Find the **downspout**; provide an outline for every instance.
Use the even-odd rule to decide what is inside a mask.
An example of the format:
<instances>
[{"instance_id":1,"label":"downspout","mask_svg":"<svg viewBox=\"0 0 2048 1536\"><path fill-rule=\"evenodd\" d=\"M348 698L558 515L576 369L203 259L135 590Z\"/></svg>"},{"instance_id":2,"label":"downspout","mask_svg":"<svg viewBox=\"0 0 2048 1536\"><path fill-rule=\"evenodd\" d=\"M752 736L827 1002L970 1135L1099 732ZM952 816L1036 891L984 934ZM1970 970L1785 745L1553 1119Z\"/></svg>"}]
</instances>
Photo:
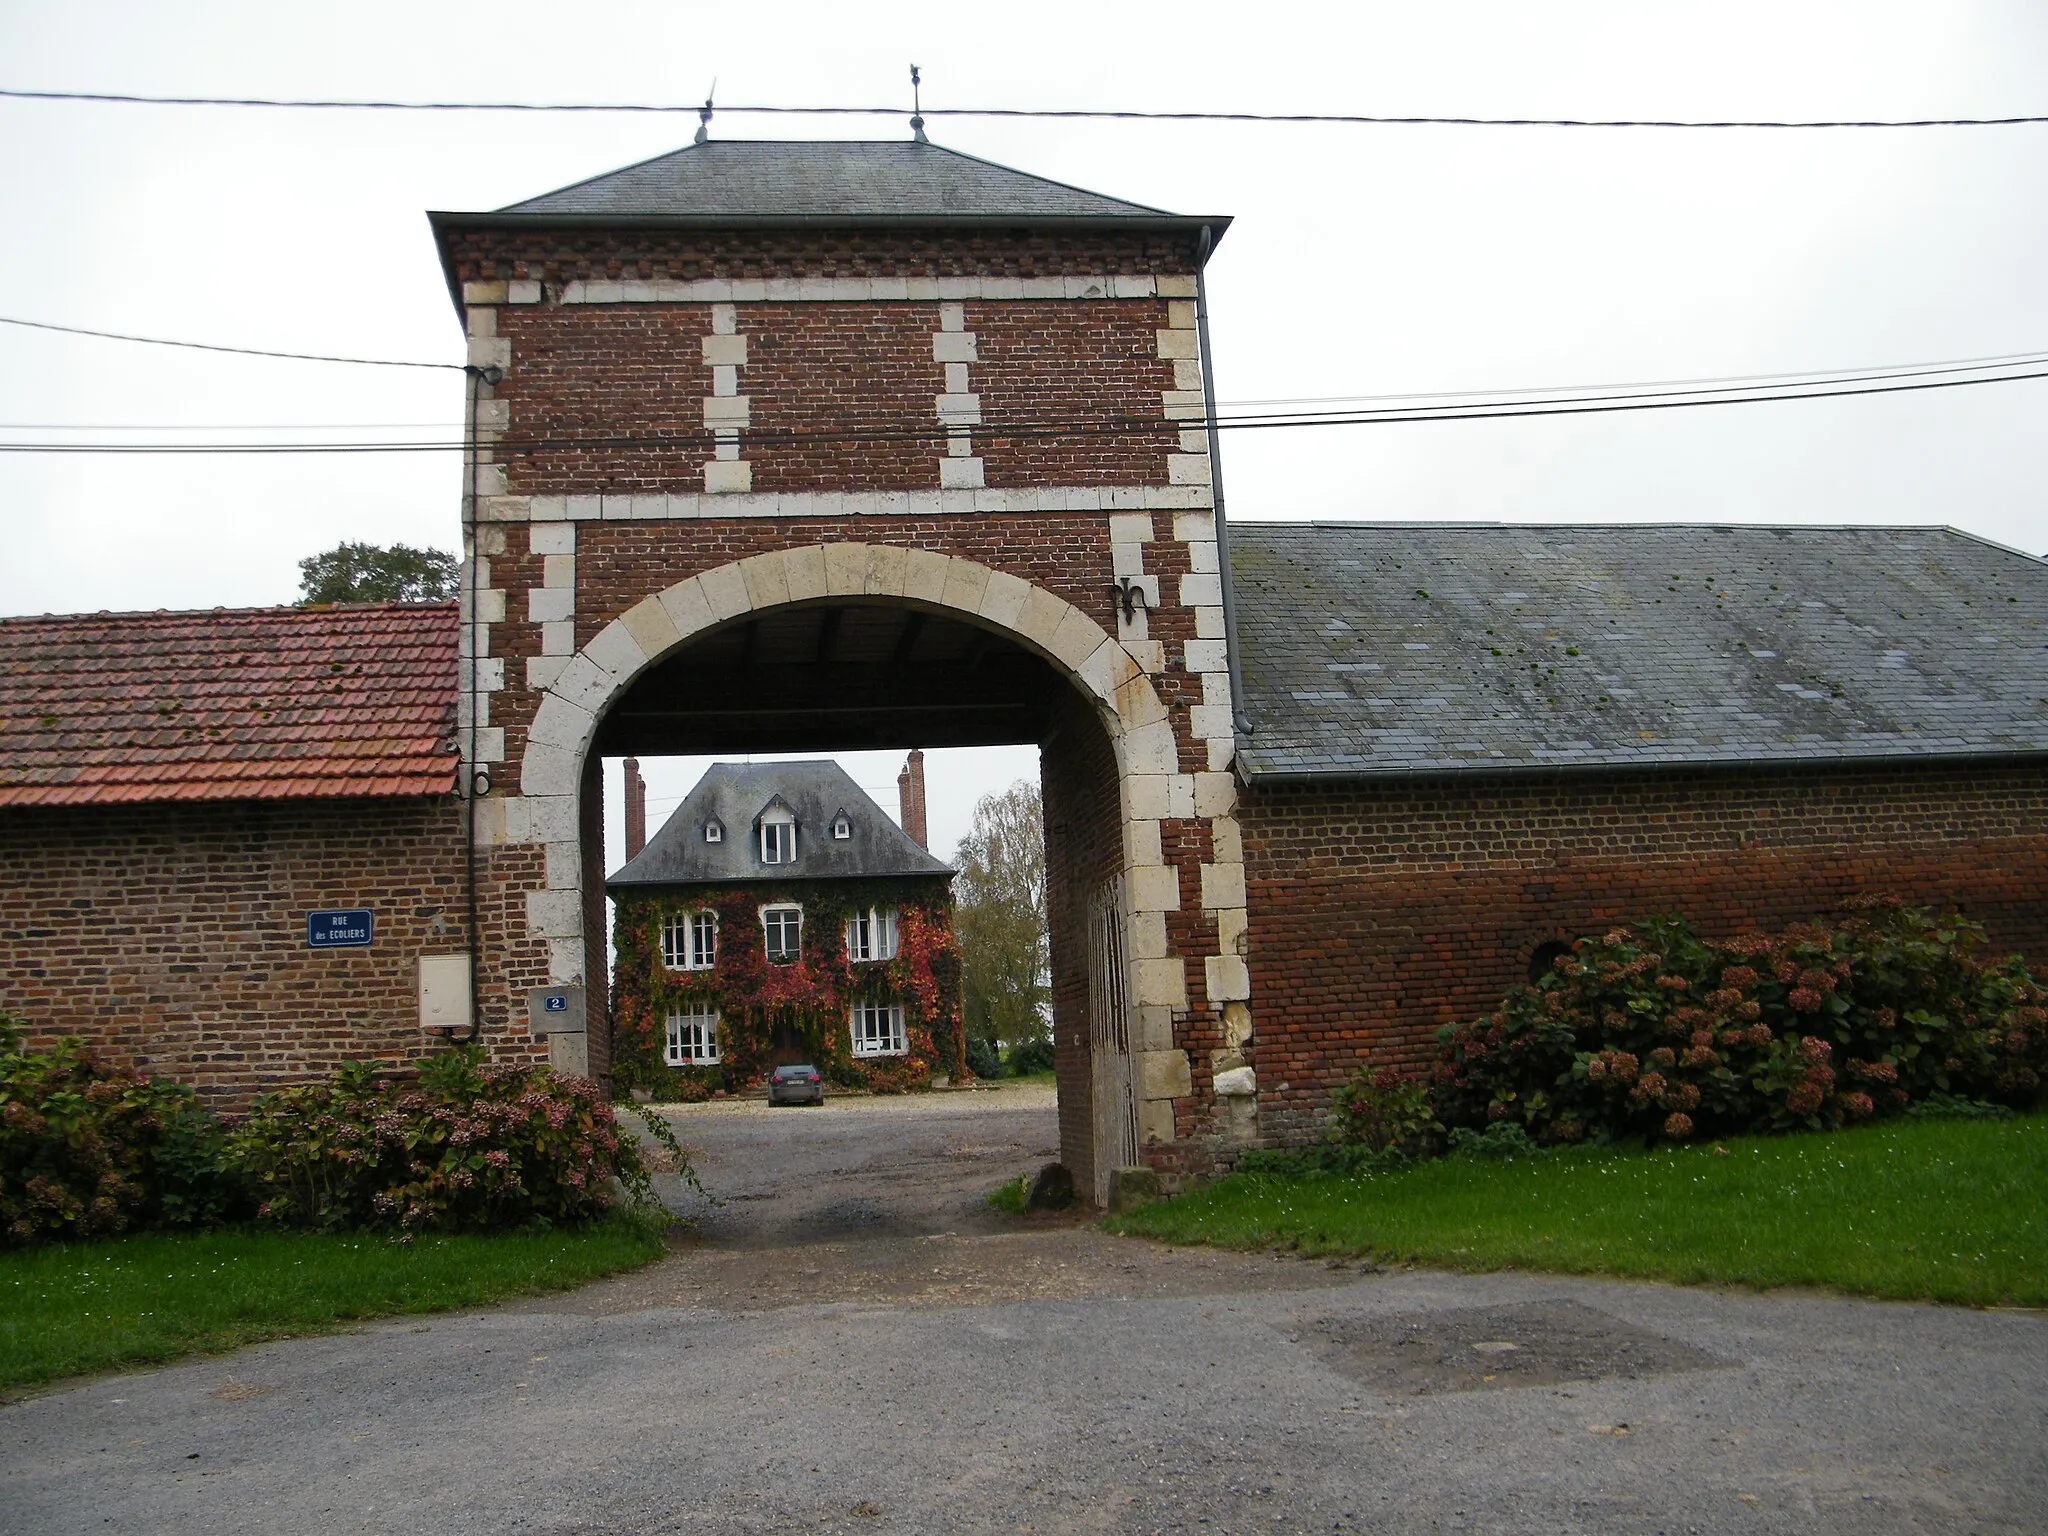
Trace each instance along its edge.
<instances>
[{"instance_id":1,"label":"downspout","mask_svg":"<svg viewBox=\"0 0 2048 1536\"><path fill-rule=\"evenodd\" d=\"M1197 323L1201 361L1204 410L1209 453L1214 520L1226 636L1226 662L1232 698L1233 726L1239 738L1252 735L1257 723L1247 704L1241 672L1232 567L1220 462L1220 430L1218 426L1205 271L1214 243L1212 227L1204 224L1200 233L1196 279Z\"/></svg>"},{"instance_id":2,"label":"downspout","mask_svg":"<svg viewBox=\"0 0 2048 1536\"><path fill-rule=\"evenodd\" d=\"M466 599L461 605L462 637L457 656L463 667L467 706L467 749L462 754L460 791L464 805L466 932L471 1023L463 1044L475 1043L481 1033L481 948L479 926L476 809L480 786L489 782L476 768L480 734L478 702L479 635L478 604L479 517L478 484L480 460L477 437L482 385L503 376L499 370L470 364L464 368L467 399L463 511ZM451 1030L447 1032L450 1045L457 1043Z\"/></svg>"}]
</instances>

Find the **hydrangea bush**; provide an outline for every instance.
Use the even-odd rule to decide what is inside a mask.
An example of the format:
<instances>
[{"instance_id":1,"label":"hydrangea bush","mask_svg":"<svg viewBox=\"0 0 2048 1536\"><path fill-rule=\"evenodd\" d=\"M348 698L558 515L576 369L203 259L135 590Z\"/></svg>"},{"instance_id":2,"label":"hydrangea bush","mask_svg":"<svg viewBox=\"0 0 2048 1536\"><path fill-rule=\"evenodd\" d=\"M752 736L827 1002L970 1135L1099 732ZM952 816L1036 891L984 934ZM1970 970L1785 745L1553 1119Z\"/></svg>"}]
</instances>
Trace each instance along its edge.
<instances>
[{"instance_id":1,"label":"hydrangea bush","mask_svg":"<svg viewBox=\"0 0 2048 1536\"><path fill-rule=\"evenodd\" d=\"M134 1229L201 1225L237 1213L242 1199L237 1179L222 1167L220 1125L188 1088L110 1065L79 1039L67 1038L42 1051L25 1051L20 1025L0 1016L0 1245L110 1236Z\"/></svg>"},{"instance_id":2,"label":"hydrangea bush","mask_svg":"<svg viewBox=\"0 0 2048 1536\"><path fill-rule=\"evenodd\" d=\"M575 1224L602 1217L624 1201L640 1207L656 1203L640 1143L623 1131L594 1083L538 1069L488 1064L473 1046L441 1053L407 1070L378 1062L349 1063L323 1082L284 1089L259 1098L229 1139L229 1154L256 1189L260 1219L311 1228L395 1227L402 1231L500 1229L535 1224ZM689 1164L663 1121L647 1115L646 1122L688 1180Z\"/></svg>"},{"instance_id":3,"label":"hydrangea bush","mask_svg":"<svg viewBox=\"0 0 2048 1536\"><path fill-rule=\"evenodd\" d=\"M1797 923L1782 931L1709 942L1680 919L1661 919L1579 940L1532 986L1514 988L1493 1013L1440 1031L1439 1059L1427 1080L1436 1114L1449 1127L1518 1124L1540 1143L1569 1142L1602 1135L1671 1140L1758 1130L1832 1127L1896 1113L1937 1095L2026 1107L2039 1103L2048 1071L2048 993L2016 957L1989 962L1982 928L1957 916L1935 917L1888 900L1856 903L1838 923Z\"/></svg>"}]
</instances>

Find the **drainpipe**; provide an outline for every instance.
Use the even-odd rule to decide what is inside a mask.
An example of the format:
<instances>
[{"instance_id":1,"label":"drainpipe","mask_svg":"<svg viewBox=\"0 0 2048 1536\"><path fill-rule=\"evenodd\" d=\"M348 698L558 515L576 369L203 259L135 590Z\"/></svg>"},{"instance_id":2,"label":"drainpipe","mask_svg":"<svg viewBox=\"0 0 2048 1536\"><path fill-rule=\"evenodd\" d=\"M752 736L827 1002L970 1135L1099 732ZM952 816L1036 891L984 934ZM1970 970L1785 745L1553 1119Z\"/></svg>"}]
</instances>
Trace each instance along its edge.
<instances>
[{"instance_id":1,"label":"drainpipe","mask_svg":"<svg viewBox=\"0 0 2048 1536\"><path fill-rule=\"evenodd\" d=\"M471 1024L462 1044L476 1042L481 1031L480 949L476 807L480 791L487 792L488 780L476 765L479 736L478 642L479 638L477 561L481 558L478 484L480 461L477 436L482 384L497 384L503 376L499 368L465 365L467 420L463 509L464 515L466 600L461 605L462 638L457 650L468 704L467 750L461 753L459 792L463 798L466 887L466 920ZM451 1030L446 1034L450 1044L457 1043Z\"/></svg>"},{"instance_id":2,"label":"drainpipe","mask_svg":"<svg viewBox=\"0 0 2048 1536\"><path fill-rule=\"evenodd\" d=\"M1201 227L1197 269L1197 322L1201 360L1204 406L1211 471L1214 519L1226 635L1226 658L1233 705L1233 725L1239 738L1253 735L1257 724L1244 692L1240 660L1233 577L1220 462L1220 432L1218 426L1205 271L1215 241L1210 225Z\"/></svg>"}]
</instances>

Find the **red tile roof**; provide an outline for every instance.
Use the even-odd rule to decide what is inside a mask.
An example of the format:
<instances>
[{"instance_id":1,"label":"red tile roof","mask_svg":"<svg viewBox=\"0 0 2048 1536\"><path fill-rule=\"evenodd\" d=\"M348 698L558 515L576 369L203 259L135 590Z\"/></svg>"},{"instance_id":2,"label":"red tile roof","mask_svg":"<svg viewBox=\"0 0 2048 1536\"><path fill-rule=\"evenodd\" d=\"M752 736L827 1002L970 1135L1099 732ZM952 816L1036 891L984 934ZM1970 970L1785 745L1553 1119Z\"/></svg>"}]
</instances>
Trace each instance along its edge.
<instances>
[{"instance_id":1,"label":"red tile roof","mask_svg":"<svg viewBox=\"0 0 2048 1536\"><path fill-rule=\"evenodd\" d=\"M459 620L454 603L49 616L0 619L0 807L125 802L430 795L454 789Z\"/></svg>"}]
</instances>

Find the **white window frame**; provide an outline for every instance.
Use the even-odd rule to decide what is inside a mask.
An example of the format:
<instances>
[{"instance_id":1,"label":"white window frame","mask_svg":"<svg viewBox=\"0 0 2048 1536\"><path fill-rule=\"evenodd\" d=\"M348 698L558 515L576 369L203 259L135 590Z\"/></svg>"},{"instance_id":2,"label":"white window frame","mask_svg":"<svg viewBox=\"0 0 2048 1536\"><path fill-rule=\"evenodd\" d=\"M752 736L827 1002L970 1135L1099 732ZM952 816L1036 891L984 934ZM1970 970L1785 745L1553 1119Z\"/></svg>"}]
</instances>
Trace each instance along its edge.
<instances>
[{"instance_id":1,"label":"white window frame","mask_svg":"<svg viewBox=\"0 0 2048 1536\"><path fill-rule=\"evenodd\" d=\"M724 830L720 821L715 817L707 820L704 826L704 840L708 843L719 843L723 841Z\"/></svg>"},{"instance_id":2,"label":"white window frame","mask_svg":"<svg viewBox=\"0 0 2048 1536\"><path fill-rule=\"evenodd\" d=\"M832 825L832 835L835 840L846 840L851 838L851 822L849 817L843 810L835 818Z\"/></svg>"},{"instance_id":3,"label":"white window frame","mask_svg":"<svg viewBox=\"0 0 2048 1536\"><path fill-rule=\"evenodd\" d=\"M709 909L691 909L665 919L662 932L662 954L664 966L671 971L700 971L715 969L717 952L717 914Z\"/></svg>"},{"instance_id":4,"label":"white window frame","mask_svg":"<svg viewBox=\"0 0 2048 1536\"><path fill-rule=\"evenodd\" d=\"M892 908L871 908L857 911L848 918L845 931L846 954L850 962L880 962L894 959L900 951L900 924L897 910Z\"/></svg>"},{"instance_id":5,"label":"white window frame","mask_svg":"<svg viewBox=\"0 0 2048 1536\"><path fill-rule=\"evenodd\" d=\"M793 813L781 807L774 807L762 814L758 830L761 862L765 865L788 865L797 862L797 826Z\"/></svg>"},{"instance_id":6,"label":"white window frame","mask_svg":"<svg viewBox=\"0 0 2048 1536\"><path fill-rule=\"evenodd\" d=\"M801 957L802 943L803 909L800 905L792 903L773 903L760 907L760 917L763 935L764 957L771 963L783 964L792 963ZM769 931L769 919L771 914L779 915L794 912L796 920L796 939L794 948L779 958L777 952L770 942ZM785 926L778 923L777 928Z\"/></svg>"},{"instance_id":7,"label":"white window frame","mask_svg":"<svg viewBox=\"0 0 2048 1536\"><path fill-rule=\"evenodd\" d=\"M700 1004L671 1008L666 1018L665 1047L665 1064L674 1067L714 1065L722 1061L722 1043L719 1011L715 1008Z\"/></svg>"},{"instance_id":8,"label":"white window frame","mask_svg":"<svg viewBox=\"0 0 2048 1536\"><path fill-rule=\"evenodd\" d=\"M849 1022L853 1057L863 1059L908 1055L908 1047L904 1008L900 1002L870 999L855 1002L850 1009Z\"/></svg>"}]
</instances>

